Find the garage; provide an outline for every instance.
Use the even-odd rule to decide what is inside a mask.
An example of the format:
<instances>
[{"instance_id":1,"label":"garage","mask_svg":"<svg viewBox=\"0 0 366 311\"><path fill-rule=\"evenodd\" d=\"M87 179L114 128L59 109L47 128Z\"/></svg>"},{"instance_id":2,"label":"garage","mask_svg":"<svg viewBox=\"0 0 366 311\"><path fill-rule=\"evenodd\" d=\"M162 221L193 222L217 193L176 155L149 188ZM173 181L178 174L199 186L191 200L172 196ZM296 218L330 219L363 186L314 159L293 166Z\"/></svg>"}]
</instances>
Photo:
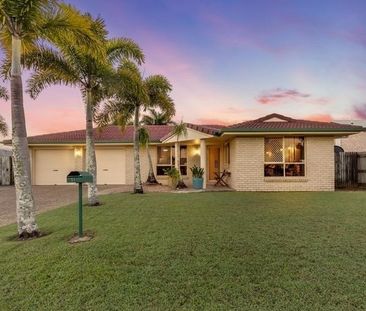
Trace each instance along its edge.
<instances>
[{"instance_id":1,"label":"garage","mask_svg":"<svg viewBox=\"0 0 366 311\"><path fill-rule=\"evenodd\" d=\"M97 171L97 184L126 184L126 154L124 149L96 149Z\"/></svg>"},{"instance_id":2,"label":"garage","mask_svg":"<svg viewBox=\"0 0 366 311\"><path fill-rule=\"evenodd\" d=\"M35 185L62 185L66 184L66 177L69 172L75 169L74 167L75 165L74 153L72 149L36 149L34 155L35 159L34 161L35 169L32 171L35 172Z\"/></svg>"}]
</instances>

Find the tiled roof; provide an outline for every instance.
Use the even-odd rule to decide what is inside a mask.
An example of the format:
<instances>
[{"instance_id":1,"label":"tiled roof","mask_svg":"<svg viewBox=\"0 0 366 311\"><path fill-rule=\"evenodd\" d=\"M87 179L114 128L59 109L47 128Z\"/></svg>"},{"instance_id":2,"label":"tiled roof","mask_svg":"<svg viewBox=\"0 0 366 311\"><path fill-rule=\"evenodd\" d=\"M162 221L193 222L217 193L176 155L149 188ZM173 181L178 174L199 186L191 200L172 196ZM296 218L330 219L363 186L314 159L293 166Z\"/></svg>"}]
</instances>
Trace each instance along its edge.
<instances>
[{"instance_id":1,"label":"tiled roof","mask_svg":"<svg viewBox=\"0 0 366 311\"><path fill-rule=\"evenodd\" d=\"M210 135L218 136L223 133L228 132L289 132L293 131L306 132L360 132L366 130L361 126L357 126L346 124L341 124L333 122L323 122L294 119L278 114L271 114L261 118L231 125L226 127L221 125L200 125L187 123L187 127ZM95 139L95 143L133 143L133 126L127 126L122 132L119 126L109 125L102 130L94 129ZM72 131L55 133L28 137L29 144L85 143L85 130ZM173 125L150 125L146 126L150 133L150 138L151 142L158 142L162 141L168 137L173 129ZM11 140L3 142L6 144L11 144Z\"/></svg>"},{"instance_id":2,"label":"tiled roof","mask_svg":"<svg viewBox=\"0 0 366 311\"><path fill-rule=\"evenodd\" d=\"M84 143L86 138L85 130L75 130L77 131L72 131L40 135L28 137L29 144L36 144L59 143ZM122 132L119 126L111 125L106 127L102 130L94 129L95 141L97 143L105 142L116 143L133 143L133 126L127 126ZM150 135L150 142L159 142L161 138L168 134L172 130L172 126L168 125L151 125L146 127L148 128Z\"/></svg>"},{"instance_id":3,"label":"tiled roof","mask_svg":"<svg viewBox=\"0 0 366 311\"><path fill-rule=\"evenodd\" d=\"M338 131L352 132L353 131L362 131L364 127L330 122L324 122L304 120L290 118L279 114L274 113L261 118L249 121L239 123L231 125L221 130L223 132L246 132L246 131L250 132L279 131L307 131L311 132L318 131L322 132L333 131L337 132Z\"/></svg>"},{"instance_id":4,"label":"tiled roof","mask_svg":"<svg viewBox=\"0 0 366 311\"><path fill-rule=\"evenodd\" d=\"M219 125L200 125L189 123L187 123L187 127L204 133L212 135L217 135L221 132L219 131L225 126Z\"/></svg>"}]
</instances>

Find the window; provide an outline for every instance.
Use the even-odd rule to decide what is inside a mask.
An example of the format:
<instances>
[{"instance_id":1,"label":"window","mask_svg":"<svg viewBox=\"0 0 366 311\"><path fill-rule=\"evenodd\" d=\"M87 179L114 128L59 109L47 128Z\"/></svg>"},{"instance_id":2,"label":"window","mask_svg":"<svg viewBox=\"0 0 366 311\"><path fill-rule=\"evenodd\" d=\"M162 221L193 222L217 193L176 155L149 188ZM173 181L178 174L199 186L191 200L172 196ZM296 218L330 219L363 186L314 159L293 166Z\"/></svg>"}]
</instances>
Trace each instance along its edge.
<instances>
[{"instance_id":1,"label":"window","mask_svg":"<svg viewBox=\"0 0 366 311\"><path fill-rule=\"evenodd\" d=\"M175 147L173 146L158 146L157 149L157 153L158 157L157 162L157 175L165 175L164 171L174 166L175 164ZM187 175L187 146L180 146L180 171L183 176Z\"/></svg>"},{"instance_id":2,"label":"window","mask_svg":"<svg viewBox=\"0 0 366 311\"><path fill-rule=\"evenodd\" d=\"M270 138L265 138L264 155L264 177L278 177L305 176L304 151L304 137L272 137Z\"/></svg>"}]
</instances>

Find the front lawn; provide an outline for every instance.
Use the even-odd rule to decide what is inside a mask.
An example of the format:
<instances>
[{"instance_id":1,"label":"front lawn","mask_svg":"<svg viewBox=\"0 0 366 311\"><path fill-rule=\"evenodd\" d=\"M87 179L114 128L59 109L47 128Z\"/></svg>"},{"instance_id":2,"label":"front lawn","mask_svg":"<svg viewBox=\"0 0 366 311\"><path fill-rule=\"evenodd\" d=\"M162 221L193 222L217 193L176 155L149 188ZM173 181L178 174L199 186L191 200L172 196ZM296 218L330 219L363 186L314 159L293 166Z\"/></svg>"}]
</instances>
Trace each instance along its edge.
<instances>
[{"instance_id":1,"label":"front lawn","mask_svg":"<svg viewBox=\"0 0 366 311\"><path fill-rule=\"evenodd\" d=\"M116 194L103 197L104 206L86 209L85 228L95 232L95 240L73 246L66 242L76 229L76 205L58 209L38 216L40 227L51 234L39 239L25 242L13 241L9 237L15 234L15 225L0 228L0 310L261 310L366 310L366 192L314 193L234 193L163 194L153 193L144 195Z\"/></svg>"}]
</instances>

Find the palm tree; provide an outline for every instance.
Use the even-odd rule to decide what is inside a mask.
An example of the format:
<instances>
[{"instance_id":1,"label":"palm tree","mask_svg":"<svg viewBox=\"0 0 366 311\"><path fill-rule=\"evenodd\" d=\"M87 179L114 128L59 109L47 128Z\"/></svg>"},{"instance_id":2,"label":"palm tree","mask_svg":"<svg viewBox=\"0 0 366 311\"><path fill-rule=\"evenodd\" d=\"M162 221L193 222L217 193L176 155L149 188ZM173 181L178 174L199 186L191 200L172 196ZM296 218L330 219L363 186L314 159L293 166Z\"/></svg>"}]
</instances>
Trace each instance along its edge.
<instances>
[{"instance_id":1,"label":"palm tree","mask_svg":"<svg viewBox=\"0 0 366 311\"><path fill-rule=\"evenodd\" d=\"M180 147L179 140L181 136L182 136L186 137L188 133L187 130L187 124L182 121L180 122L175 124L172 131L172 134L175 135L177 140L176 147L177 148L176 153L178 155L175 160L178 168L180 178L179 179L177 186L177 188L181 189L187 187L185 184L181 175L180 168Z\"/></svg>"},{"instance_id":2,"label":"palm tree","mask_svg":"<svg viewBox=\"0 0 366 311\"><path fill-rule=\"evenodd\" d=\"M29 0L25 1L13 0L0 0L0 40L7 59L7 68L10 64L11 101L12 119L12 139L16 196L18 232L20 238L27 238L39 235L38 228L35 217L35 208L32 190L30 172L30 162L23 103L23 92L21 59L22 53L36 49L40 40L50 43L62 41L66 36L76 44L83 43L95 43L96 41L91 31L91 25L77 10L56 0Z\"/></svg>"},{"instance_id":3,"label":"palm tree","mask_svg":"<svg viewBox=\"0 0 366 311\"><path fill-rule=\"evenodd\" d=\"M152 108L148 109L149 113L144 115L142 119L142 123L146 125L163 125L172 124L172 116L163 111L159 111L156 109L150 109Z\"/></svg>"},{"instance_id":4,"label":"palm tree","mask_svg":"<svg viewBox=\"0 0 366 311\"><path fill-rule=\"evenodd\" d=\"M85 106L86 114L86 166L87 170L93 177L93 182L88 184L88 205L93 206L99 205L97 194L97 168L94 139L93 122L96 110L99 103L108 96L108 88L104 86L110 84L115 76L115 69L112 67L124 59L132 59L141 64L144 60L144 55L138 45L129 39L122 38L106 39L107 33L102 19L98 18L91 21L96 33L104 44L101 53L96 54L88 48L86 49L82 46L73 46L66 40L57 44L57 50L44 47L33 53L27 54L27 60L36 70L29 81L28 86L28 91L34 99L45 88L51 85L60 84L68 85L78 87L81 92Z\"/></svg>"},{"instance_id":5,"label":"palm tree","mask_svg":"<svg viewBox=\"0 0 366 311\"><path fill-rule=\"evenodd\" d=\"M150 151L149 145L150 141L150 135L148 129L145 127L140 127L139 130L139 140L141 145L145 147L147 153L149 165L149 170L147 179L146 183L149 184L159 184L155 176Z\"/></svg>"},{"instance_id":6,"label":"palm tree","mask_svg":"<svg viewBox=\"0 0 366 311\"><path fill-rule=\"evenodd\" d=\"M99 115L98 120L100 126L104 126L116 120L119 125L123 127L127 124L129 120L133 119L134 133L134 193L143 193L141 177L139 148L140 144L139 138L140 120L140 109L144 110L155 107L160 109L170 115L175 115L175 109L173 101L169 95L172 89L171 85L165 77L160 75L153 75L144 79L138 67L133 63L126 61L120 65L117 73L120 77L120 81L122 81L123 86L117 85L115 91L115 97L113 101L108 101L103 108Z\"/></svg>"}]
</instances>

